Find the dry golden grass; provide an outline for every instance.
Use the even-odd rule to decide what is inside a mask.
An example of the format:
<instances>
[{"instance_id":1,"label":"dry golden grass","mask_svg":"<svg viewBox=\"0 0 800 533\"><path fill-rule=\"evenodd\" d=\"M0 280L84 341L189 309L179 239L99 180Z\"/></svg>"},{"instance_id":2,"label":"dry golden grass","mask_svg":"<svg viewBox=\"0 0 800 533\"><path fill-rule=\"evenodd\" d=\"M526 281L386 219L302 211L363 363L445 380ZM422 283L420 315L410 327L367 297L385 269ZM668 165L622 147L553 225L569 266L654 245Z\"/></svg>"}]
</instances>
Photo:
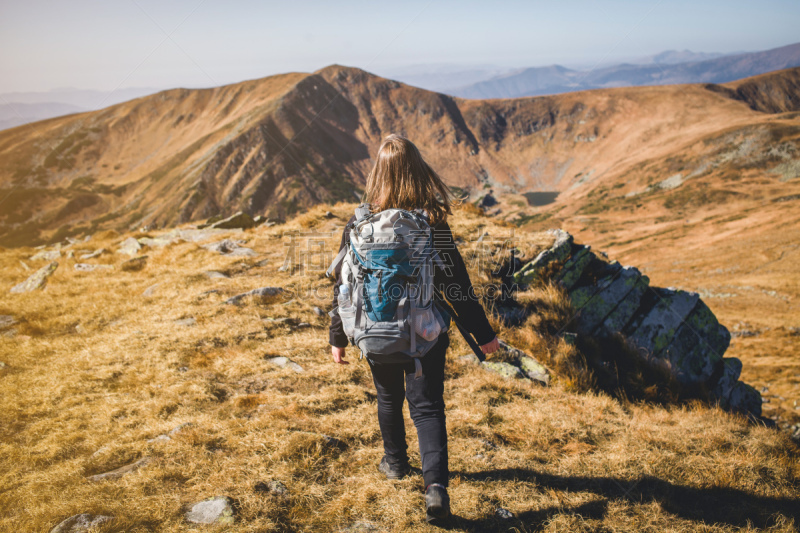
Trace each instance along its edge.
<instances>
[{"instance_id":1,"label":"dry golden grass","mask_svg":"<svg viewBox=\"0 0 800 533\"><path fill-rule=\"evenodd\" d=\"M364 520L385 531L426 531L420 475L397 482L386 481L375 468L383 453L369 368L349 351L350 366L333 365L327 343L327 316L317 317L312 306L329 307L330 281L313 268L314 254L297 254L304 265L281 273L289 232L315 231L334 250L353 205L315 208L288 224L231 234L259 252L258 258L221 257L192 242L145 250L150 259L142 272L120 272L121 255L103 255L95 261L115 265L116 270L80 273L64 258L45 291L12 296L6 289L28 275L19 262L31 256L31 249L2 250L0 264L7 277L0 302L0 312L18 318L17 336L2 337L0 380L0 531L46 531L66 517L83 512L112 515L117 519L100 531L185 531L197 529L182 518L186 505L213 495L230 495L238 504L237 522L229 531L337 531ZM795 531L798 525L800 466L795 445L783 434L700 404L667 407L620 401L605 393L588 392L567 373L549 388L502 379L456 357L468 351L464 341L453 334L446 390L455 531ZM563 323L565 307L559 292L546 288L519 296L522 301L543 311L523 327L510 329L494 322L503 336L556 367L574 360L574 348L553 338L546 325ZM509 229L461 210L452 222L455 233L467 240L483 231L501 238ZM223 304L225 297L261 286L283 286L288 294L238 307ZM86 478L147 456L152 463L119 479L92 483ZM280 480L290 489L286 498L253 490L257 482ZM302 374L272 366L264 357L286 355L306 369ZM465 256L483 253L500 260L502 245L464 244ZM85 244L86 249L113 248L126 235L105 234ZM416 436L407 419L412 463L419 467ZM164 443L147 441L184 423L190 423ZM546 244L546 237L530 235L527 254ZM485 269L472 271L479 286L491 283ZM231 273L231 279L208 279L207 269ZM497 506L510 510L516 517L505 521L495 516ZM190 316L197 321L192 327L174 322ZM321 434L338 438L343 445L331 445ZM150 297L141 294L158 282ZM338 218L323 218L329 208Z\"/></svg>"}]
</instances>

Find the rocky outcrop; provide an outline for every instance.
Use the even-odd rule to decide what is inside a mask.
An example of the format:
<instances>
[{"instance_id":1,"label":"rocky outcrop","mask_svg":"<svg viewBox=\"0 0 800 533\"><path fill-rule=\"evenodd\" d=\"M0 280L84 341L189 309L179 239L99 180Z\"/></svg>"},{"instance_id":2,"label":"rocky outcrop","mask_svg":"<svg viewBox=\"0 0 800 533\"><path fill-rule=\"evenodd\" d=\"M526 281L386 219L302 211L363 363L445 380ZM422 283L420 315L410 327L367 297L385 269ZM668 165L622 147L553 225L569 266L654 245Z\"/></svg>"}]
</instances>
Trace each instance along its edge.
<instances>
[{"instance_id":1,"label":"rocky outcrop","mask_svg":"<svg viewBox=\"0 0 800 533\"><path fill-rule=\"evenodd\" d=\"M54 261L38 270L23 282L13 287L10 291L12 293L23 293L32 291L38 289L42 289L46 286L47 280L56 270L59 264L60 263Z\"/></svg>"},{"instance_id":2,"label":"rocky outcrop","mask_svg":"<svg viewBox=\"0 0 800 533\"><path fill-rule=\"evenodd\" d=\"M647 277L634 267L624 266L592 251L590 247L574 243L571 235L561 230L548 230L554 237L554 244L531 261L521 266L513 276L514 282L522 286L547 281L558 283L566 290L576 314L572 324L579 335L600 339L621 336L630 349L651 365L667 370L686 394L702 394L726 410L761 416L761 396L754 388L738 380L742 366L738 359L722 357L730 342L730 334L696 293L677 289L652 287Z\"/></svg>"}]
</instances>

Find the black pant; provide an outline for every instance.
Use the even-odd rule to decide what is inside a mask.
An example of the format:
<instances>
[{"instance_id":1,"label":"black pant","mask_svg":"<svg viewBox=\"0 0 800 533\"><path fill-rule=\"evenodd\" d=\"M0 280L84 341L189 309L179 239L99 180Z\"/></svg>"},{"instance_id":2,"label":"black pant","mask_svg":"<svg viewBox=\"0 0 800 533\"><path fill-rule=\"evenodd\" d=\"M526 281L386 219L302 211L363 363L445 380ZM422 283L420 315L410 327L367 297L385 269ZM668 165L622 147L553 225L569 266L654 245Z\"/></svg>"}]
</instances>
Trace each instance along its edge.
<instances>
[{"instance_id":1,"label":"black pant","mask_svg":"<svg viewBox=\"0 0 800 533\"><path fill-rule=\"evenodd\" d=\"M436 344L421 360L424 375L416 380L414 362L381 364L370 361L370 366L377 391L378 417L387 460L392 464L401 465L408 461L405 429L402 411L404 398L408 399L410 415L417 429L425 487L435 482L447 487L449 477L446 426L443 397L445 360L449 339L446 333L440 336Z\"/></svg>"}]
</instances>

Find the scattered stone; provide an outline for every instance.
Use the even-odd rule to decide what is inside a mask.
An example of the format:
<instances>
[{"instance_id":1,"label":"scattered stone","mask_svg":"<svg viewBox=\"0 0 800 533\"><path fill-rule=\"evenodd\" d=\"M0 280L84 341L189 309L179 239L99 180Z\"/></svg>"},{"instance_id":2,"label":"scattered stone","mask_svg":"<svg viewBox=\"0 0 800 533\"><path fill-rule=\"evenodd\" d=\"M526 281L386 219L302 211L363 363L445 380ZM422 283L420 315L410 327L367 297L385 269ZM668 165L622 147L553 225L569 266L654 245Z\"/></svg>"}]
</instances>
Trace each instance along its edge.
<instances>
[{"instance_id":1,"label":"scattered stone","mask_svg":"<svg viewBox=\"0 0 800 533\"><path fill-rule=\"evenodd\" d=\"M186 422L177 426L171 430L170 430L168 434L169 436L173 436L180 432L185 428L193 426L193 422ZM181 367L185 369L183 370L189 370L185 368L187 367Z\"/></svg>"},{"instance_id":2,"label":"scattered stone","mask_svg":"<svg viewBox=\"0 0 800 533\"><path fill-rule=\"evenodd\" d=\"M249 248L241 246L244 241L235 241L231 239L225 239L215 243L204 245L203 248L213 252L217 252L223 255L234 256L254 256L258 253Z\"/></svg>"},{"instance_id":3,"label":"scattered stone","mask_svg":"<svg viewBox=\"0 0 800 533\"><path fill-rule=\"evenodd\" d=\"M495 514L498 518L504 520L508 520L513 519L515 515L510 511L501 507L497 507Z\"/></svg>"},{"instance_id":4,"label":"scattered stone","mask_svg":"<svg viewBox=\"0 0 800 533\"><path fill-rule=\"evenodd\" d=\"M314 306L312 309L314 313L318 316L322 316L325 314L323 310L319 307L318 306Z\"/></svg>"},{"instance_id":5,"label":"scattered stone","mask_svg":"<svg viewBox=\"0 0 800 533\"><path fill-rule=\"evenodd\" d=\"M238 212L235 214L222 220L212 223L210 227L213 229L236 229L234 228L248 229L255 226L255 222L251 216L243 212Z\"/></svg>"},{"instance_id":6,"label":"scattered stone","mask_svg":"<svg viewBox=\"0 0 800 533\"><path fill-rule=\"evenodd\" d=\"M508 379L514 378L521 379L526 379L527 377L520 368L505 362L485 361L481 363L484 368L501 376Z\"/></svg>"},{"instance_id":7,"label":"scattered stone","mask_svg":"<svg viewBox=\"0 0 800 533\"><path fill-rule=\"evenodd\" d=\"M143 291L142 296L146 297L150 297L154 295L156 290L160 285L160 283L156 283L148 287Z\"/></svg>"},{"instance_id":8,"label":"scattered stone","mask_svg":"<svg viewBox=\"0 0 800 533\"><path fill-rule=\"evenodd\" d=\"M269 264L269 260L268 259L264 259L255 263L254 266L259 268L267 266Z\"/></svg>"},{"instance_id":9,"label":"scattered stone","mask_svg":"<svg viewBox=\"0 0 800 533\"><path fill-rule=\"evenodd\" d=\"M114 268L113 265L97 264L78 263L74 264L75 271L87 272L91 272L97 270L109 270Z\"/></svg>"},{"instance_id":10,"label":"scattered stone","mask_svg":"<svg viewBox=\"0 0 800 533\"><path fill-rule=\"evenodd\" d=\"M88 259L92 259L98 257L107 251L103 248L101 248L91 253L87 253L80 255L80 259L84 260Z\"/></svg>"},{"instance_id":11,"label":"scattered stone","mask_svg":"<svg viewBox=\"0 0 800 533\"><path fill-rule=\"evenodd\" d=\"M271 297L284 292L283 288L277 287L261 287L232 297L225 301L226 304L237 305L242 305L246 299L251 298L255 299Z\"/></svg>"},{"instance_id":12,"label":"scattered stone","mask_svg":"<svg viewBox=\"0 0 800 533\"><path fill-rule=\"evenodd\" d=\"M288 489L281 481L277 480L273 480L268 482L258 482L253 489L257 492L266 492L275 495L283 497L288 497L289 493Z\"/></svg>"},{"instance_id":13,"label":"scattered stone","mask_svg":"<svg viewBox=\"0 0 800 533\"><path fill-rule=\"evenodd\" d=\"M184 367L179 367L178 370L179 372L184 373L188 371L188 367L182 366Z\"/></svg>"},{"instance_id":14,"label":"scattered stone","mask_svg":"<svg viewBox=\"0 0 800 533\"><path fill-rule=\"evenodd\" d=\"M295 327L295 329L301 329L309 327L311 327L311 324L306 322L300 322L302 323L298 323Z\"/></svg>"},{"instance_id":15,"label":"scattered stone","mask_svg":"<svg viewBox=\"0 0 800 533\"><path fill-rule=\"evenodd\" d=\"M371 522L362 520L354 523L351 526L338 530L342 533L370 533L380 532L387 531L376 524Z\"/></svg>"},{"instance_id":16,"label":"scattered stone","mask_svg":"<svg viewBox=\"0 0 800 533\"><path fill-rule=\"evenodd\" d=\"M54 261L61 257L61 251L58 249L55 250L47 251L44 250L34 255L29 258L31 260L41 260Z\"/></svg>"},{"instance_id":17,"label":"scattered stone","mask_svg":"<svg viewBox=\"0 0 800 533\"><path fill-rule=\"evenodd\" d=\"M170 441L172 440L169 436L165 434L161 434L156 437L147 440L148 443L154 443Z\"/></svg>"},{"instance_id":18,"label":"scattered stone","mask_svg":"<svg viewBox=\"0 0 800 533\"><path fill-rule=\"evenodd\" d=\"M148 256L145 255L124 261L121 266L121 270L127 272L135 272L140 271L145 268L147 262Z\"/></svg>"},{"instance_id":19,"label":"scattered stone","mask_svg":"<svg viewBox=\"0 0 800 533\"><path fill-rule=\"evenodd\" d=\"M209 279L229 279L229 276L221 272L215 271L206 271L205 274Z\"/></svg>"},{"instance_id":20,"label":"scattered stone","mask_svg":"<svg viewBox=\"0 0 800 533\"><path fill-rule=\"evenodd\" d=\"M0 369L2 369L6 367L8 365L4 362L0 361Z\"/></svg>"},{"instance_id":21,"label":"scattered stone","mask_svg":"<svg viewBox=\"0 0 800 533\"><path fill-rule=\"evenodd\" d=\"M50 530L50 533L78 533L97 528L114 519L113 517L101 515L92 515L88 513L81 513L68 518L63 521Z\"/></svg>"},{"instance_id":22,"label":"scattered stone","mask_svg":"<svg viewBox=\"0 0 800 533\"><path fill-rule=\"evenodd\" d=\"M191 327L196 325L196 319L193 317L189 317L187 318L175 320L173 322L175 325L187 327Z\"/></svg>"},{"instance_id":23,"label":"scattered stone","mask_svg":"<svg viewBox=\"0 0 800 533\"><path fill-rule=\"evenodd\" d=\"M269 220L265 217L261 215L257 215L257 216L253 218L254 224L256 226L263 224Z\"/></svg>"},{"instance_id":24,"label":"scattered stone","mask_svg":"<svg viewBox=\"0 0 800 533\"><path fill-rule=\"evenodd\" d=\"M13 287L10 291L12 293L20 293L29 292L38 289L44 289L47 283L47 279L55 272L59 264L55 261L38 270L23 282Z\"/></svg>"},{"instance_id":25,"label":"scattered stone","mask_svg":"<svg viewBox=\"0 0 800 533\"><path fill-rule=\"evenodd\" d=\"M148 237L143 237L138 239L138 241L141 245L145 246L161 248L171 244L175 242L175 238L168 234L154 238Z\"/></svg>"},{"instance_id":26,"label":"scattered stone","mask_svg":"<svg viewBox=\"0 0 800 533\"><path fill-rule=\"evenodd\" d=\"M273 357L266 359L266 361L281 368L287 368L292 370L298 373L304 372L304 369L299 365L290 359L283 356Z\"/></svg>"},{"instance_id":27,"label":"scattered stone","mask_svg":"<svg viewBox=\"0 0 800 533\"><path fill-rule=\"evenodd\" d=\"M225 496L215 496L194 504L189 511L185 513L185 517L188 522L202 524L234 524L235 512L232 499Z\"/></svg>"},{"instance_id":28,"label":"scattered stone","mask_svg":"<svg viewBox=\"0 0 800 533\"><path fill-rule=\"evenodd\" d=\"M87 478L90 481L96 482L104 480L111 480L119 478L127 474L135 471L145 466L151 462L150 457L145 457L135 462L108 472L91 476Z\"/></svg>"},{"instance_id":29,"label":"scattered stone","mask_svg":"<svg viewBox=\"0 0 800 533\"><path fill-rule=\"evenodd\" d=\"M523 354L518 359L522 372L530 379L541 383L545 385L549 385L550 379L549 371L537 361L531 357Z\"/></svg>"},{"instance_id":30,"label":"scattered stone","mask_svg":"<svg viewBox=\"0 0 800 533\"><path fill-rule=\"evenodd\" d=\"M129 237L122 242L118 250L118 253L124 254L128 255L132 257L136 255L142 248L139 242L133 237Z\"/></svg>"},{"instance_id":31,"label":"scattered stone","mask_svg":"<svg viewBox=\"0 0 800 533\"><path fill-rule=\"evenodd\" d=\"M336 218L336 214L335 216L331 211L326 211L325 215L324 216L329 219Z\"/></svg>"}]
</instances>

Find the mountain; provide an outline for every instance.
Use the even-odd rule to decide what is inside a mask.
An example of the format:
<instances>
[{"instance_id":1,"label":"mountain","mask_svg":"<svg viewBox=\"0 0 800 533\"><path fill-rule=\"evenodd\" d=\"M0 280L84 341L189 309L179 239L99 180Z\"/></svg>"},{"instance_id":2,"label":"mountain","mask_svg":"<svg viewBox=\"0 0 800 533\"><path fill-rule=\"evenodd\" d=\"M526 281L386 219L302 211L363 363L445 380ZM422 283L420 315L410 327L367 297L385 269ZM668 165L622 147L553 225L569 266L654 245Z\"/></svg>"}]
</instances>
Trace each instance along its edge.
<instances>
[{"instance_id":1,"label":"mountain","mask_svg":"<svg viewBox=\"0 0 800 533\"><path fill-rule=\"evenodd\" d=\"M677 84L684 83L722 83L777 70L800 66L800 43L765 51L730 55L700 60L705 55L696 55L691 52L665 52L652 57L650 62L643 64L623 64L583 71L569 69L559 66L528 68L469 85L444 90L449 94L465 98L481 99L494 98L509 98L553 94L591 89L630 86Z\"/></svg>"},{"instance_id":2,"label":"mountain","mask_svg":"<svg viewBox=\"0 0 800 533\"><path fill-rule=\"evenodd\" d=\"M0 130L57 116L65 115L85 111L83 108L69 104L54 102L45 102L41 103L28 103L0 104Z\"/></svg>"},{"instance_id":3,"label":"mountain","mask_svg":"<svg viewBox=\"0 0 800 533\"><path fill-rule=\"evenodd\" d=\"M404 133L415 141L432 164L450 184L474 193L493 187L504 194L562 190L559 200L578 197L604 181L633 194L635 187L647 187L681 171L682 165L658 163L660 175L642 176L640 170L649 161L680 161L694 173L723 174L735 163L728 159L715 160L718 144L738 132L758 131L760 135L747 146L768 151L771 142L785 147L780 156L759 157L762 173L779 164L792 165L796 117L789 115L778 120L767 112L796 110L797 68L729 85L693 85L611 89L546 97L480 101L459 99L409 86L353 68L333 65L312 73L292 73L211 89L166 91L100 110L38 122L0 132L0 194L5 198L0 223L0 241L7 246L88 233L101 228L161 227L241 211L281 218L320 202L350 201L359 195L381 139L390 132Z\"/></svg>"}]
</instances>

